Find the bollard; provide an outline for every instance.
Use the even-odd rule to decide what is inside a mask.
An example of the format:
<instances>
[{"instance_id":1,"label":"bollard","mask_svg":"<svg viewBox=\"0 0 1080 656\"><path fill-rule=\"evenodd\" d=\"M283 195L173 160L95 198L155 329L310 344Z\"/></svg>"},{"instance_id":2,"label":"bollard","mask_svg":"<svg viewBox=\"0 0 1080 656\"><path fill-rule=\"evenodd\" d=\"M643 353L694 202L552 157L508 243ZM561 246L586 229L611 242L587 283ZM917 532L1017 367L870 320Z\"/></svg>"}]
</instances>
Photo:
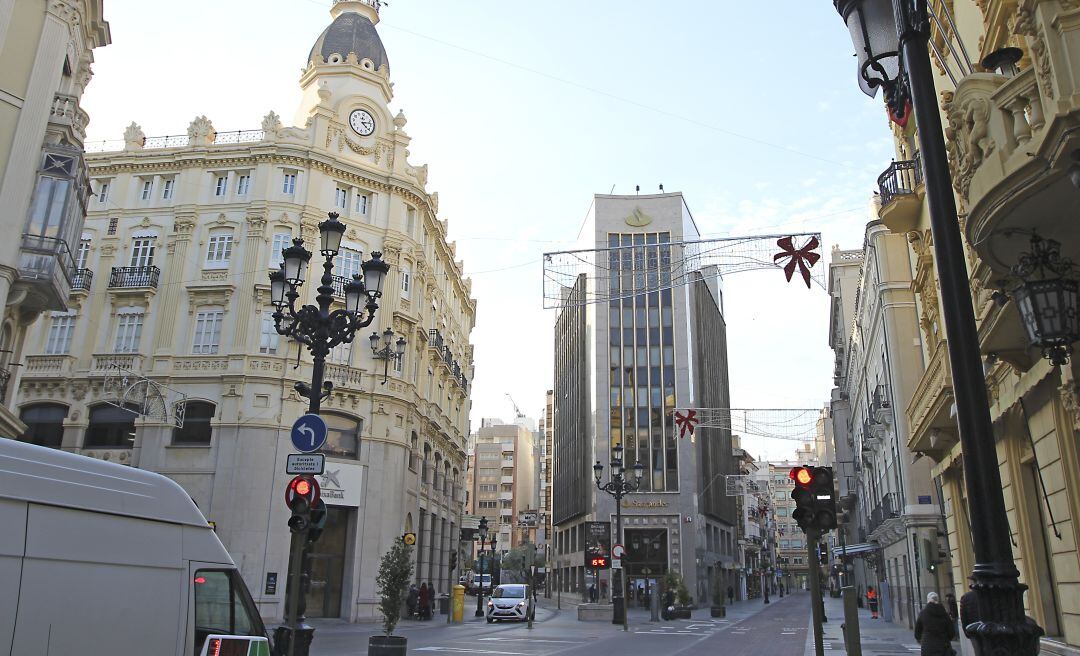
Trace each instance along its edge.
<instances>
[{"instance_id":1,"label":"bollard","mask_svg":"<svg viewBox=\"0 0 1080 656\"><path fill-rule=\"evenodd\" d=\"M844 608L844 618L843 631L846 653L850 656L861 656L861 639L859 627L858 608L858 601L855 588L851 586L846 586L841 589Z\"/></svg>"},{"instance_id":2,"label":"bollard","mask_svg":"<svg viewBox=\"0 0 1080 656\"><path fill-rule=\"evenodd\" d=\"M451 618L454 623L459 623L463 622L465 598L465 588L461 585L456 585L452 587L451 602Z\"/></svg>"}]
</instances>

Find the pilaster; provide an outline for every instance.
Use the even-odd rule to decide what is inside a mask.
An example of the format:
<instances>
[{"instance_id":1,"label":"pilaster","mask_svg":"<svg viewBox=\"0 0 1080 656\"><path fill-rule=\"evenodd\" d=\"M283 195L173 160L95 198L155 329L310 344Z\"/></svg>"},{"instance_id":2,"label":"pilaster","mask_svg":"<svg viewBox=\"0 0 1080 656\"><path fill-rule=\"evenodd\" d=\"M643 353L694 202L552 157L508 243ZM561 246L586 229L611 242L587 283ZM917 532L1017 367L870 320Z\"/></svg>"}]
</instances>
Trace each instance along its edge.
<instances>
[{"instance_id":1,"label":"pilaster","mask_svg":"<svg viewBox=\"0 0 1080 656\"><path fill-rule=\"evenodd\" d=\"M236 298L233 324L235 328L233 339L233 352L238 353L245 352L252 329L252 316L255 318L256 333L261 321L261 308L254 308L256 276L265 275L265 271L259 264L266 261L261 246L265 240L266 216L262 210L250 209L246 221L247 231L241 266L240 291Z\"/></svg>"},{"instance_id":2,"label":"pilaster","mask_svg":"<svg viewBox=\"0 0 1080 656\"><path fill-rule=\"evenodd\" d=\"M192 212L178 212L174 225L174 232L168 245L168 256L170 261L163 285L163 292L158 305L159 319L155 336L154 348L155 354L175 354L174 342L177 310L183 289L182 281L187 260L186 255L196 223L196 215Z\"/></svg>"}]
</instances>

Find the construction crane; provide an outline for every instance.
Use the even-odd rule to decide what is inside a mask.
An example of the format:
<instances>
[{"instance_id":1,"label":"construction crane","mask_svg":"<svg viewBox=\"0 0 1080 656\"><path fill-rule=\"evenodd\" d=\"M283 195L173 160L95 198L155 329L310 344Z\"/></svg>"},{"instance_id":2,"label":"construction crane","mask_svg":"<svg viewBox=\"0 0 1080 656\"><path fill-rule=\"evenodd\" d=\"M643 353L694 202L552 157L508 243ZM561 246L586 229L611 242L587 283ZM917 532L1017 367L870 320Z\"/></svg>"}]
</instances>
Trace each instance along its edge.
<instances>
[{"instance_id":1,"label":"construction crane","mask_svg":"<svg viewBox=\"0 0 1080 656\"><path fill-rule=\"evenodd\" d=\"M509 393L505 393L506 396L510 401L513 407L515 414L515 421L521 420L525 419L525 415L521 412L519 407Z\"/></svg>"}]
</instances>

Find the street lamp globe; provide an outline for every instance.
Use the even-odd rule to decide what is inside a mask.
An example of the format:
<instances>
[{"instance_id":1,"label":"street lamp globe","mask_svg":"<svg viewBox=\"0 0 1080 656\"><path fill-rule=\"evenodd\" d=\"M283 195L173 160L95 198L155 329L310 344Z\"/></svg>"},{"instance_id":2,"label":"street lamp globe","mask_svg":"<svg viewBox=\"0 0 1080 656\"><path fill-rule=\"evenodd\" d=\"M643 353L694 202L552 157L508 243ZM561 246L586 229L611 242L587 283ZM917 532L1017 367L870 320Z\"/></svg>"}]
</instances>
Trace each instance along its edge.
<instances>
[{"instance_id":1,"label":"street lamp globe","mask_svg":"<svg viewBox=\"0 0 1080 656\"><path fill-rule=\"evenodd\" d=\"M302 285L306 277L308 264L311 258L312 254L304 248L302 239L297 238L293 240L293 245L283 250L284 264L284 278L291 286L296 287Z\"/></svg>"},{"instance_id":2,"label":"street lamp globe","mask_svg":"<svg viewBox=\"0 0 1080 656\"><path fill-rule=\"evenodd\" d=\"M373 251L370 259L362 263L361 267L364 275L364 281L368 294L373 298L377 298L381 296L383 283L385 276L389 270L389 265L383 261L381 252Z\"/></svg>"},{"instance_id":3,"label":"street lamp globe","mask_svg":"<svg viewBox=\"0 0 1080 656\"><path fill-rule=\"evenodd\" d=\"M382 334L382 341L384 348L389 348L393 339L394 334L392 328L387 328Z\"/></svg>"},{"instance_id":4,"label":"street lamp globe","mask_svg":"<svg viewBox=\"0 0 1080 656\"><path fill-rule=\"evenodd\" d=\"M480 537L482 541L486 540L488 532L488 523L486 517L482 517L479 523L478 532Z\"/></svg>"},{"instance_id":5,"label":"street lamp globe","mask_svg":"<svg viewBox=\"0 0 1080 656\"><path fill-rule=\"evenodd\" d=\"M858 83L865 94L871 97L876 96L879 87L885 88L887 93L899 75L900 62L899 53L899 40L892 7L892 0L833 0L835 7L847 25L858 60Z\"/></svg>"},{"instance_id":6,"label":"street lamp globe","mask_svg":"<svg viewBox=\"0 0 1080 656\"><path fill-rule=\"evenodd\" d=\"M643 464L639 461L635 463L634 468L634 475L636 482L640 485L641 481L642 481L645 468Z\"/></svg>"},{"instance_id":7,"label":"street lamp globe","mask_svg":"<svg viewBox=\"0 0 1080 656\"><path fill-rule=\"evenodd\" d=\"M369 338L370 345L373 352L377 351L380 339L378 332L372 332Z\"/></svg>"},{"instance_id":8,"label":"street lamp globe","mask_svg":"<svg viewBox=\"0 0 1080 656\"><path fill-rule=\"evenodd\" d=\"M399 337L395 344L395 353L399 358L404 355L405 350L406 346L406 341L404 337Z\"/></svg>"},{"instance_id":9,"label":"street lamp globe","mask_svg":"<svg viewBox=\"0 0 1080 656\"><path fill-rule=\"evenodd\" d=\"M366 291L363 282L358 274L354 274L351 280L345 285L344 290L346 305L346 311L353 316L359 316L363 308L363 304L367 299Z\"/></svg>"},{"instance_id":10,"label":"street lamp globe","mask_svg":"<svg viewBox=\"0 0 1080 656\"><path fill-rule=\"evenodd\" d=\"M340 249L342 238L346 229L343 223L337 220L339 215L335 212L329 212L328 219L318 224L318 228L320 233L321 247L321 254L332 257L336 255Z\"/></svg>"},{"instance_id":11,"label":"street lamp globe","mask_svg":"<svg viewBox=\"0 0 1080 656\"><path fill-rule=\"evenodd\" d=\"M598 485L600 484L603 468L603 466L598 459L593 468L595 479Z\"/></svg>"},{"instance_id":12,"label":"street lamp globe","mask_svg":"<svg viewBox=\"0 0 1080 656\"><path fill-rule=\"evenodd\" d=\"M611 463L612 471L612 477L616 478L622 475L623 463L623 448L620 442L612 450L612 459Z\"/></svg>"},{"instance_id":13,"label":"street lamp globe","mask_svg":"<svg viewBox=\"0 0 1080 656\"><path fill-rule=\"evenodd\" d=\"M285 275L283 269L279 268L278 270L271 272L270 276L271 290L271 303L277 308L283 308L288 302L286 296L288 285L286 284Z\"/></svg>"}]
</instances>

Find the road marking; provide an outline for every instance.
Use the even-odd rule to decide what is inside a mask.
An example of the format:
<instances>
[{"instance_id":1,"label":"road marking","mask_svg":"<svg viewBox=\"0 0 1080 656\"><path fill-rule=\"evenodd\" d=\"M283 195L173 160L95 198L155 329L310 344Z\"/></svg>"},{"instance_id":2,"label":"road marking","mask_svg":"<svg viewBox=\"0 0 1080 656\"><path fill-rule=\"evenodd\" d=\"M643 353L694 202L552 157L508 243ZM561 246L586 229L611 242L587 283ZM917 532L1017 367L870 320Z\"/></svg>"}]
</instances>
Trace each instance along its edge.
<instances>
[{"instance_id":1,"label":"road marking","mask_svg":"<svg viewBox=\"0 0 1080 656\"><path fill-rule=\"evenodd\" d=\"M431 646L414 649L413 651L425 651L471 653L500 655L509 656L530 656L530 654L521 652L514 652L460 648Z\"/></svg>"},{"instance_id":2,"label":"road marking","mask_svg":"<svg viewBox=\"0 0 1080 656\"><path fill-rule=\"evenodd\" d=\"M651 630L646 631L637 631L637 633L642 634L669 635L685 635L708 636L713 634L707 633L703 633L684 631L673 631Z\"/></svg>"},{"instance_id":3,"label":"road marking","mask_svg":"<svg viewBox=\"0 0 1080 656\"><path fill-rule=\"evenodd\" d=\"M478 641L499 641L522 642L551 643L574 644L586 644L585 642L564 640L539 639L519 638L510 638L488 637L483 638L479 638Z\"/></svg>"}]
</instances>

